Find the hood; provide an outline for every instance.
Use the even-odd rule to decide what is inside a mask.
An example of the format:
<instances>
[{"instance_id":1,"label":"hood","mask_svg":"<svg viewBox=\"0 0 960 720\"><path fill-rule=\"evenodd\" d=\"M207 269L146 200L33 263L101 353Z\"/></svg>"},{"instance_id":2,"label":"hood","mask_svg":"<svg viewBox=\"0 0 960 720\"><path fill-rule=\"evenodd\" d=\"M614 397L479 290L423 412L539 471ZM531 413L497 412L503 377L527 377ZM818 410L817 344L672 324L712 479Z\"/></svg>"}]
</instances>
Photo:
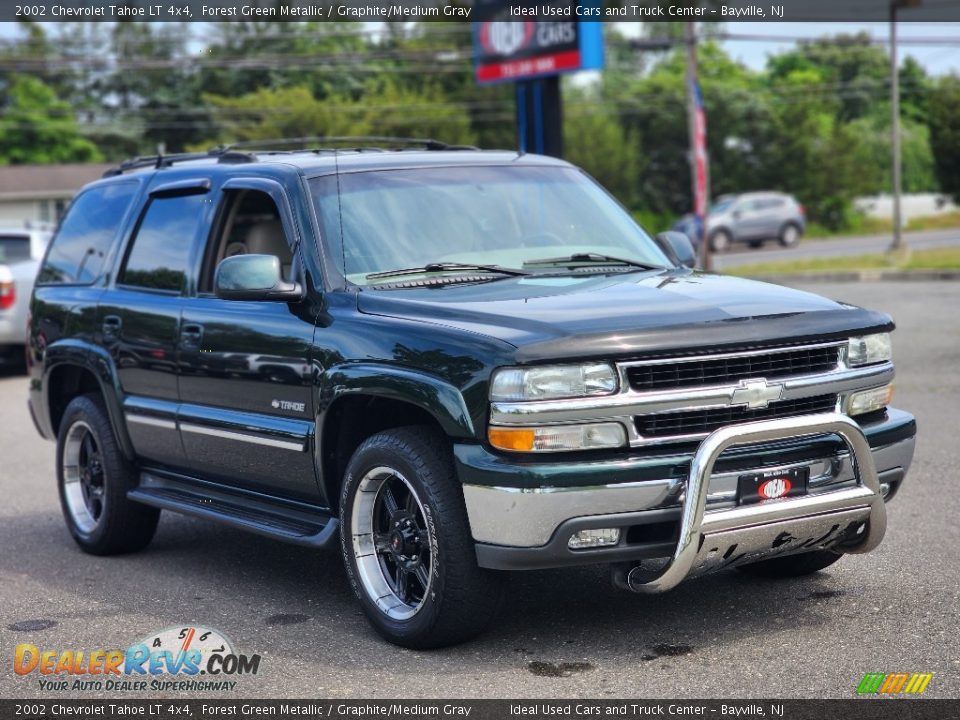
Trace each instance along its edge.
<instances>
[{"instance_id":1,"label":"hood","mask_svg":"<svg viewBox=\"0 0 960 720\"><path fill-rule=\"evenodd\" d=\"M511 278L476 284L410 289L365 289L357 295L360 312L433 323L498 338L517 346L517 361L588 357L623 357L704 348L762 346L813 338L824 339L893 327L889 316L829 300L813 294L762 282L683 270L654 272Z\"/></svg>"}]
</instances>

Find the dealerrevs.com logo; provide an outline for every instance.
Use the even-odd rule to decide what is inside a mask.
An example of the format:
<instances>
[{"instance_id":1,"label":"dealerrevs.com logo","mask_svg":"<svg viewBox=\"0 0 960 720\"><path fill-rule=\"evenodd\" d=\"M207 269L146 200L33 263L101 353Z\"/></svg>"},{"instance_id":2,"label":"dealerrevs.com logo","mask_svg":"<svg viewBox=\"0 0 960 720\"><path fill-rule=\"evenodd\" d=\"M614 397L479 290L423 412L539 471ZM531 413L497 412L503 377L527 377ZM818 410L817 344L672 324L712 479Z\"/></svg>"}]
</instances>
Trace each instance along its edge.
<instances>
[{"instance_id":1,"label":"dealerrevs.com logo","mask_svg":"<svg viewBox=\"0 0 960 720\"><path fill-rule=\"evenodd\" d=\"M218 631L200 626L179 626L154 633L124 650L45 649L29 643L17 644L14 654L14 673L19 676L36 677L41 691L233 691L238 683L235 677L258 674L262 656L237 653L228 639Z\"/></svg>"}]
</instances>

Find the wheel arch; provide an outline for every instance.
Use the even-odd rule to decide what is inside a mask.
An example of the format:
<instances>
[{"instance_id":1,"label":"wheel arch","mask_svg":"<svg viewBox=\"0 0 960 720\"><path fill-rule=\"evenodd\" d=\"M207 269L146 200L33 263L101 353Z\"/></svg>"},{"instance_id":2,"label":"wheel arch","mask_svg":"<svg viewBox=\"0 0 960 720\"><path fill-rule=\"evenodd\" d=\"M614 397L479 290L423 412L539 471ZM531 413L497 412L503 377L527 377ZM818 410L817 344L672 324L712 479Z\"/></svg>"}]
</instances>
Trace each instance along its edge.
<instances>
[{"instance_id":1,"label":"wheel arch","mask_svg":"<svg viewBox=\"0 0 960 720\"><path fill-rule=\"evenodd\" d=\"M115 437L121 450L127 459L134 459L133 447L123 422L122 395L115 366L109 354L105 349L70 338L47 347L44 354L43 394L43 405L47 412L52 433L56 437L64 412L72 399L80 395L95 392L99 393L104 402Z\"/></svg>"},{"instance_id":2,"label":"wheel arch","mask_svg":"<svg viewBox=\"0 0 960 720\"><path fill-rule=\"evenodd\" d=\"M321 384L316 436L316 461L321 488L331 508L336 507L345 468L357 447L368 437L383 430L412 425L428 425L436 428L448 438L475 438L475 430L463 396L457 388L441 379L408 369L362 364L341 368L327 375L326 382Z\"/></svg>"},{"instance_id":3,"label":"wheel arch","mask_svg":"<svg viewBox=\"0 0 960 720\"><path fill-rule=\"evenodd\" d=\"M722 225L710 229L706 236L706 242L712 242L715 236L720 233L726 234L729 238L731 244L737 241L737 237L730 226Z\"/></svg>"}]
</instances>

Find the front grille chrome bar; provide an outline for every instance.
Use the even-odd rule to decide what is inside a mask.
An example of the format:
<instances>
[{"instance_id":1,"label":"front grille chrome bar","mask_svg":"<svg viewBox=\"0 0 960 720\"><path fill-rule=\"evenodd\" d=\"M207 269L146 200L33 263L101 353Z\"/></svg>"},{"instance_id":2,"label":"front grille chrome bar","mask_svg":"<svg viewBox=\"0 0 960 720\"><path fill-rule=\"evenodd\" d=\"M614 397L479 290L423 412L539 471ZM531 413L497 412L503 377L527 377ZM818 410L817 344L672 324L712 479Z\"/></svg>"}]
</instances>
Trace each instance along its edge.
<instances>
[{"instance_id":1,"label":"front grille chrome bar","mask_svg":"<svg viewBox=\"0 0 960 720\"><path fill-rule=\"evenodd\" d=\"M709 556L710 536L718 537L725 533L737 533L737 540L745 545L766 546L772 554L768 539L779 531L801 527L807 532L820 531L853 521L865 521L866 525L855 545L843 545L843 553L866 553L880 544L886 530L886 512L869 443L857 424L840 413L825 413L798 418L770 420L722 428L710 434L701 444L692 461L683 502L679 540L673 556L665 567L652 577L642 578L642 573L631 571L627 579L630 589L640 593L659 593L673 588L690 575L714 563L716 559ZM721 454L731 446L834 433L847 445L857 481L856 487L795 498L784 498L736 508L706 512L709 485L715 463Z\"/></svg>"},{"instance_id":2,"label":"front grille chrome bar","mask_svg":"<svg viewBox=\"0 0 960 720\"><path fill-rule=\"evenodd\" d=\"M738 382L720 386L636 393L625 384L618 393L605 396L556 400L491 403L490 423L495 425L536 425L630 418L634 416L655 413L723 408L733 406L734 394L741 386ZM838 394L885 385L894 379L893 363L886 362L875 365L849 369L843 368L828 373L779 379L774 382L783 386L781 400L792 400L827 394Z\"/></svg>"}]
</instances>

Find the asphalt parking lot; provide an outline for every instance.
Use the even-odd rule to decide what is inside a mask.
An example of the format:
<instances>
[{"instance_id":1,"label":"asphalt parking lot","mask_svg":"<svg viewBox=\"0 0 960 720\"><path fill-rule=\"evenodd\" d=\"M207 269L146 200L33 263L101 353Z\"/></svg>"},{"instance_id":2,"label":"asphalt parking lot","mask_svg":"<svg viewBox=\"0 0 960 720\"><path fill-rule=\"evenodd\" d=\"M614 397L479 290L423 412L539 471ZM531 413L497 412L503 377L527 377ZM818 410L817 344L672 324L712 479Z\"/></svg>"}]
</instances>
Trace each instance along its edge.
<instances>
[{"instance_id":1,"label":"asphalt parking lot","mask_svg":"<svg viewBox=\"0 0 960 720\"><path fill-rule=\"evenodd\" d=\"M515 575L499 622L477 641L437 652L411 652L382 643L369 629L351 595L337 552L316 553L166 512L152 546L138 555L102 559L82 554L69 537L61 519L54 479L54 446L38 437L26 412L26 379L8 372L0 380L0 698L107 696L111 693L41 692L36 677L17 677L11 669L15 645L28 642L49 650L122 648L165 627L200 624L221 630L242 652L262 655L260 674L241 679L235 691L205 697L481 698L564 697L698 698L851 697L864 672L933 672L927 697L960 697L960 582L957 470L960 386L960 283L815 284L809 290L894 314L899 326L894 343L898 374L895 404L916 413L920 429L915 462L902 490L891 505L887 538L874 554L847 557L829 570L801 580L763 582L730 572L692 581L663 596L635 596L613 590L603 567ZM46 630L11 630L30 620L50 621ZM120 693L121 697L140 698L158 693Z\"/></svg>"}]
</instances>

